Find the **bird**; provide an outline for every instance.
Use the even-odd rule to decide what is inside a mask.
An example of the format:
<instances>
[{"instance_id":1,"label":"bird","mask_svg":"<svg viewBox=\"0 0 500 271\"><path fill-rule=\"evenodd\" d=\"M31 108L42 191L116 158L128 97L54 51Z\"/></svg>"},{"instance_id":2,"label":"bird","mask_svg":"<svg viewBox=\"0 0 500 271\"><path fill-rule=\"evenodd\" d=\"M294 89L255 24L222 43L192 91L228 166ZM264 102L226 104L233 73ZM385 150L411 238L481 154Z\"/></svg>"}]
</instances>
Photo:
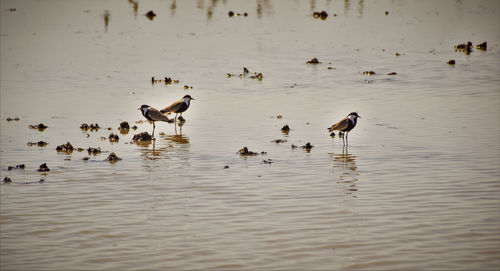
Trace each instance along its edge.
<instances>
[{"instance_id":1,"label":"bird","mask_svg":"<svg viewBox=\"0 0 500 271\"><path fill-rule=\"evenodd\" d=\"M180 113L182 117L182 113L186 111L189 108L190 104L190 100L196 100L189 95L185 95L181 100L175 102L161 110L159 111L162 113L167 115L171 113L176 113L175 120L177 120L177 114Z\"/></svg>"},{"instance_id":2,"label":"bird","mask_svg":"<svg viewBox=\"0 0 500 271\"><path fill-rule=\"evenodd\" d=\"M345 140L345 142L343 137L343 142L347 147L348 143L348 133L356 126L357 122L357 118L361 118L361 116L359 116L357 112L351 112L348 116L330 127L330 128L327 129L331 132L335 130L341 131L346 133Z\"/></svg>"},{"instance_id":3,"label":"bird","mask_svg":"<svg viewBox=\"0 0 500 271\"><path fill-rule=\"evenodd\" d=\"M137 110L141 110L142 114L147 120L152 121L153 125L153 129L152 136L154 140L155 121L163 121L171 123L173 120L168 118L167 116L163 114L158 110L157 109L144 104Z\"/></svg>"}]
</instances>

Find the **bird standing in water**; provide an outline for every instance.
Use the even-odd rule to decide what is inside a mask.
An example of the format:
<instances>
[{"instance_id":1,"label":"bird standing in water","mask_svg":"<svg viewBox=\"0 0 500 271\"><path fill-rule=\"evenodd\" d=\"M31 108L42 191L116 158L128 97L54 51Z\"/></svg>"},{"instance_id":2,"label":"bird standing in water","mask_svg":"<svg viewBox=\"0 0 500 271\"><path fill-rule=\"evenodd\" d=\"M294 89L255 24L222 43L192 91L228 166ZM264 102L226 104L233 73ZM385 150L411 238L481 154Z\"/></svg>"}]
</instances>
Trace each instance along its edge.
<instances>
[{"instance_id":1,"label":"bird standing in water","mask_svg":"<svg viewBox=\"0 0 500 271\"><path fill-rule=\"evenodd\" d=\"M343 145L348 146L348 135L351 130L356 126L357 122L357 118L361 118L361 116L359 116L357 112L352 112L345 118L330 127L329 130L331 132L335 130L337 130L346 133L345 138L343 137Z\"/></svg>"},{"instance_id":2,"label":"bird standing in water","mask_svg":"<svg viewBox=\"0 0 500 271\"><path fill-rule=\"evenodd\" d=\"M155 121L162 121L171 123L173 120L169 118L156 109L147 105L143 105L137 110L141 110L142 114L147 120L152 121L153 125L153 129L152 136L154 140Z\"/></svg>"},{"instance_id":3,"label":"bird standing in water","mask_svg":"<svg viewBox=\"0 0 500 271\"><path fill-rule=\"evenodd\" d=\"M173 103L169 106L159 111L164 114L176 113L175 120L176 122L177 120L177 114L181 114L186 111L189 108L190 104L190 100L196 100L189 95L185 95L182 99Z\"/></svg>"}]
</instances>

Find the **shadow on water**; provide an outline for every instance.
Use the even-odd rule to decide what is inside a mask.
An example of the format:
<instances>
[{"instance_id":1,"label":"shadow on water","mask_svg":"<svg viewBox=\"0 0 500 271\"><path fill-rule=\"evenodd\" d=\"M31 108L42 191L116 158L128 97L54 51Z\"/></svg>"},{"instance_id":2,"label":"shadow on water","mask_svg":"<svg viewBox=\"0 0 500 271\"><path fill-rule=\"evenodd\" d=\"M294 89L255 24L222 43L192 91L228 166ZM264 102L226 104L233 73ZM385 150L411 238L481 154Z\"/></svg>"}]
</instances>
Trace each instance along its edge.
<instances>
[{"instance_id":1,"label":"shadow on water","mask_svg":"<svg viewBox=\"0 0 500 271\"><path fill-rule=\"evenodd\" d=\"M345 194L352 194L358 191L356 185L358 178L359 173L356 172L357 168L356 161L356 156L349 153L347 149L343 149L342 153L337 154L333 153L328 154L333 159L333 163L332 167L333 169L333 173L339 177L337 183L345 185Z\"/></svg>"}]
</instances>

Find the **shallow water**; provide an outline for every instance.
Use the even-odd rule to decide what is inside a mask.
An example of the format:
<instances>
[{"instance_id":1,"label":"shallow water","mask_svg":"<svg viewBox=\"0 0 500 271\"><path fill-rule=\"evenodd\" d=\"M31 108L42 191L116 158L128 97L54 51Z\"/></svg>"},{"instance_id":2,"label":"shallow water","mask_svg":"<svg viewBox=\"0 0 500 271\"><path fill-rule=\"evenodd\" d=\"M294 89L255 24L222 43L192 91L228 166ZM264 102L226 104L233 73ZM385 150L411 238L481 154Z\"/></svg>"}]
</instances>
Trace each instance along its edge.
<instances>
[{"instance_id":1,"label":"shallow water","mask_svg":"<svg viewBox=\"0 0 500 271\"><path fill-rule=\"evenodd\" d=\"M0 270L132 269L419 269L494 270L500 265L500 31L499 1L139 1L137 15L128 1L0 1L0 114L0 176L12 178L12 184L0 184ZM142 103L161 108L189 93L196 99L183 115L187 120L182 129L166 123L156 123L156 144L129 144L134 134L153 129L149 123L134 124L143 118L137 109ZM363 116L350 134L348 149L342 148L342 139L330 137L326 128L354 110ZM100 147L104 152L93 157L85 152L57 153L55 147L69 141L74 147ZM454 51L452 46L469 40L476 44L487 40L488 51L475 50L469 55ZM263 80L238 77L244 67L263 74ZM151 77L180 79L180 84L151 84ZM117 128L123 120L139 128L122 135ZM241 157L236 152L244 146L265 155ZM103 128L95 132L79 130L81 123L97 123ZM113 164L103 160L113 151L123 159ZM312 11L328 11L327 20L312 18ZM28 125L42 123L50 126L44 131L29 129ZM48 141L47 147L27 147L27 142ZM112 144L106 139L110 133L119 133L120 141ZM45 162L51 171L42 175L36 169ZM152 9L158 14L152 21L142 15ZM7 167L25 163L26 169L9 171ZM287 136L279 130L286 123L292 128ZM323 63L315 65L305 63L316 56ZM299 147L309 142L314 146L309 152ZM106 30L104 19L105 10L109 10L109 23ZM249 15L228 17L229 10ZM287 143L272 143L276 139L287 139ZM9 117L20 117L19 121L5 121ZM372 70L377 74L369 76L362 73ZM455 58L454 67L445 63Z\"/></svg>"}]
</instances>

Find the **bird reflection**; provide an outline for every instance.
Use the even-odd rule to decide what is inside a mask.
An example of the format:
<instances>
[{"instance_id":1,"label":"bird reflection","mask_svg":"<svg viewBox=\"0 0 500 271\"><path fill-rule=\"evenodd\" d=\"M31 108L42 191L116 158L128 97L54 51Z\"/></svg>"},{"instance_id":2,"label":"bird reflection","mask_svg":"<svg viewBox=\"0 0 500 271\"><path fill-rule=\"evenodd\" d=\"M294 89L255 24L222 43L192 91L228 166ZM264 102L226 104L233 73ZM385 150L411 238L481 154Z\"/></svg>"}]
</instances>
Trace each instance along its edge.
<instances>
[{"instance_id":1,"label":"bird reflection","mask_svg":"<svg viewBox=\"0 0 500 271\"><path fill-rule=\"evenodd\" d=\"M164 139L173 143L182 144L189 144L190 142L189 137L186 136L181 133L179 134L175 133L175 134L165 136ZM182 127L179 128L182 129Z\"/></svg>"},{"instance_id":2,"label":"bird reflection","mask_svg":"<svg viewBox=\"0 0 500 271\"><path fill-rule=\"evenodd\" d=\"M358 191L356 184L358 180L357 176L360 174L356 172L357 168L356 161L356 156L349 154L347 150L343 148L342 154L329 153L333 160L333 171L335 175L338 175L339 179L337 183L346 185L345 189L345 194L352 194Z\"/></svg>"}]
</instances>

